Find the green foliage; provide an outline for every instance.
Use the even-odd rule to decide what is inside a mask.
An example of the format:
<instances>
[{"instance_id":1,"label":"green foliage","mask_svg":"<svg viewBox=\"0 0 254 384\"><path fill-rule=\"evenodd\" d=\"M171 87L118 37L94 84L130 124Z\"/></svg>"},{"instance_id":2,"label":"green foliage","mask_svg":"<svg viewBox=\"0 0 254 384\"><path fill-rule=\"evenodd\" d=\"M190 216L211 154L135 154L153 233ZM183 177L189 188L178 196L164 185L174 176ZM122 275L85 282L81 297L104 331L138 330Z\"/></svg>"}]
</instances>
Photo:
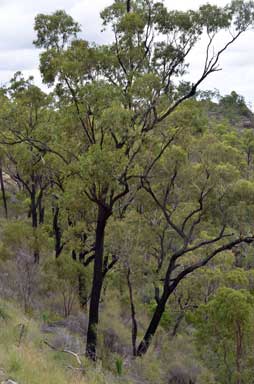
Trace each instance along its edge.
<instances>
[{"instance_id":1,"label":"green foliage","mask_svg":"<svg viewBox=\"0 0 254 384\"><path fill-rule=\"evenodd\" d=\"M74 36L74 38L80 29L78 23L74 22L73 18L71 16L67 15L65 11L60 10L48 16L41 14L37 15L34 28L37 33L37 40L34 41L34 43L37 47L52 48L50 47L57 48L64 47L70 37Z\"/></svg>"},{"instance_id":2,"label":"green foliage","mask_svg":"<svg viewBox=\"0 0 254 384\"><path fill-rule=\"evenodd\" d=\"M10 319L10 316L8 312L5 307L1 304L0 307L0 319L4 320L6 321Z\"/></svg>"},{"instance_id":3,"label":"green foliage","mask_svg":"<svg viewBox=\"0 0 254 384\"><path fill-rule=\"evenodd\" d=\"M115 151L105 146L102 150L99 145L93 145L85 155L80 158L80 170L85 182L89 185L93 183L96 185L99 191L99 195L107 186L109 182L113 189L117 184L118 180L125 165L127 165L127 160L124 155L124 149Z\"/></svg>"},{"instance_id":4,"label":"green foliage","mask_svg":"<svg viewBox=\"0 0 254 384\"><path fill-rule=\"evenodd\" d=\"M206 304L200 306L196 313L190 316L191 320L197 329L196 339L204 359L209 356L208 365L217 369L217 376L220 381L231 382L229 378L232 373L234 377L247 377L250 372L250 368L247 357L251 347L250 341L251 327L253 316L254 303L253 298L249 292L245 290L235 290L231 288L221 288L211 300Z\"/></svg>"},{"instance_id":5,"label":"green foliage","mask_svg":"<svg viewBox=\"0 0 254 384\"><path fill-rule=\"evenodd\" d=\"M117 375L121 376L123 373L123 359L121 357L117 357L119 358L116 358L115 363L116 367Z\"/></svg>"},{"instance_id":6,"label":"green foliage","mask_svg":"<svg viewBox=\"0 0 254 384\"><path fill-rule=\"evenodd\" d=\"M22 369L22 362L20 357L15 352L9 356L9 364L7 368L11 375L15 375L19 373Z\"/></svg>"},{"instance_id":7,"label":"green foliage","mask_svg":"<svg viewBox=\"0 0 254 384\"><path fill-rule=\"evenodd\" d=\"M78 276L82 270L82 266L71 258L69 255L64 254L56 260L50 260L44 264L45 280L46 278L47 283L52 290L57 288L61 291L68 287L73 287L74 289L77 284Z\"/></svg>"}]
</instances>

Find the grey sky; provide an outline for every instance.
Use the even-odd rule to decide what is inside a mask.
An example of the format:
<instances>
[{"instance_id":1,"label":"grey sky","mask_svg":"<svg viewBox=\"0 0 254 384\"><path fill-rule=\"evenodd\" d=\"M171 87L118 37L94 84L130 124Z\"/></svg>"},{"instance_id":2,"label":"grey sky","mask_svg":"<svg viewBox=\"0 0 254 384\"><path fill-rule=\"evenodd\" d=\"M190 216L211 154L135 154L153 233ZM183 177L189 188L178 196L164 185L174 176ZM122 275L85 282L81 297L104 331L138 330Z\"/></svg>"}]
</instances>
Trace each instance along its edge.
<instances>
[{"instance_id":1,"label":"grey sky","mask_svg":"<svg viewBox=\"0 0 254 384\"><path fill-rule=\"evenodd\" d=\"M64 9L69 13L82 25L83 31L83 36L88 40L99 42L107 40L107 35L101 33L101 29L99 17L99 12L106 6L112 3L112 0L9 0L0 0L0 84L6 83L16 70L21 70L27 75L33 74L36 80L40 85L40 77L38 69L39 57L39 53L33 46L32 42L35 37L33 30L34 16L39 13L49 13L59 9ZM254 46L253 42L254 36L254 32L248 32L238 40L236 44L226 53L221 63L223 71L212 75L203 86L206 90L216 88L223 94L228 93L234 90L243 95L247 101L252 103L254 100L254 92L253 88L254 80ZM190 69L191 73L191 80L195 80L200 72L203 60L202 54L204 47L201 43L190 58L192 62ZM170 0L165 0L165 4L182 9L195 8L207 1L195 0L177 0L177 6ZM225 0L214 0L209 2L211 3L223 6L228 2Z\"/></svg>"}]
</instances>

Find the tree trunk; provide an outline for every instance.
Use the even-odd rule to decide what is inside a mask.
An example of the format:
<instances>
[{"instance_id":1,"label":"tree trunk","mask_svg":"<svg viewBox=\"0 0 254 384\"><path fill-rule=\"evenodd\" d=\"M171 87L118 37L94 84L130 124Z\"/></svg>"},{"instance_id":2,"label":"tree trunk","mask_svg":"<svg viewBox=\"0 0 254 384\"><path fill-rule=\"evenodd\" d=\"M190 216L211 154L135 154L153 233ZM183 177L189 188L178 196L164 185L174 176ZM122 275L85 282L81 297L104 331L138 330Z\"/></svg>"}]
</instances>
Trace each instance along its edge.
<instances>
[{"instance_id":1,"label":"tree trunk","mask_svg":"<svg viewBox=\"0 0 254 384\"><path fill-rule=\"evenodd\" d=\"M31 195L30 194L31 202L31 210L32 226L33 228L37 228L38 224L37 210L36 197L36 188L34 180L34 176L32 174L31 180L32 178Z\"/></svg>"},{"instance_id":2,"label":"tree trunk","mask_svg":"<svg viewBox=\"0 0 254 384\"><path fill-rule=\"evenodd\" d=\"M128 266L127 277L127 282L129 291L129 295L131 308L132 329L132 340L133 356L135 356L137 355L137 351L136 344L138 327L136 319L136 314L133 296L133 291L130 277L131 273L131 271L129 267Z\"/></svg>"},{"instance_id":3,"label":"tree trunk","mask_svg":"<svg viewBox=\"0 0 254 384\"><path fill-rule=\"evenodd\" d=\"M8 214L7 201L5 192L5 188L4 184L3 175L2 166L0 162L0 180L2 196L4 208L5 213L5 217L8 218Z\"/></svg>"},{"instance_id":4,"label":"tree trunk","mask_svg":"<svg viewBox=\"0 0 254 384\"><path fill-rule=\"evenodd\" d=\"M126 6L127 12L128 14L131 10L131 0L127 0L126 2Z\"/></svg>"},{"instance_id":5,"label":"tree trunk","mask_svg":"<svg viewBox=\"0 0 254 384\"><path fill-rule=\"evenodd\" d=\"M52 208L53 214L53 229L55 244L55 257L57 258L59 257L61 253L63 248L63 244L61 243L62 235L58 220L59 218L59 208L60 207L56 206Z\"/></svg>"},{"instance_id":6,"label":"tree trunk","mask_svg":"<svg viewBox=\"0 0 254 384\"><path fill-rule=\"evenodd\" d=\"M41 193L41 195L38 202L39 218L39 224L43 224L44 223L45 209L42 204L42 199L43 195Z\"/></svg>"},{"instance_id":7,"label":"tree trunk","mask_svg":"<svg viewBox=\"0 0 254 384\"><path fill-rule=\"evenodd\" d=\"M86 279L85 275L81 272L80 271L78 278L78 290L79 300L80 306L81 308L86 310L87 308L88 299L86 283Z\"/></svg>"},{"instance_id":8,"label":"tree trunk","mask_svg":"<svg viewBox=\"0 0 254 384\"><path fill-rule=\"evenodd\" d=\"M181 312L178 316L176 320L176 322L173 329L171 336L174 337L176 336L181 323L184 318L184 312Z\"/></svg>"},{"instance_id":9,"label":"tree trunk","mask_svg":"<svg viewBox=\"0 0 254 384\"><path fill-rule=\"evenodd\" d=\"M158 303L155 311L143 339L139 345L137 351L137 356L141 357L142 356L146 353L151 343L151 341L159 325L160 321L165 309L165 306L171 292L169 289L164 289L164 290L163 294Z\"/></svg>"},{"instance_id":10,"label":"tree trunk","mask_svg":"<svg viewBox=\"0 0 254 384\"><path fill-rule=\"evenodd\" d=\"M97 335L97 331L99 316L99 306L102 286L103 280L103 265L104 243L104 237L106 224L107 220L111 214L111 210L103 205L99 205L98 208L97 224L96 228L95 251L94 267L93 276L92 288L89 312L89 319L87 335L86 353L89 358L95 361L96 359Z\"/></svg>"},{"instance_id":11,"label":"tree trunk","mask_svg":"<svg viewBox=\"0 0 254 384\"><path fill-rule=\"evenodd\" d=\"M236 371L237 373L236 384L241 384L241 368L242 350L242 341L243 337L242 334L241 325L238 321L236 325L237 326L236 335Z\"/></svg>"},{"instance_id":12,"label":"tree trunk","mask_svg":"<svg viewBox=\"0 0 254 384\"><path fill-rule=\"evenodd\" d=\"M34 234L35 240L34 257L34 261L37 265L39 262L39 251L37 247L37 236L38 218L37 212L36 195L36 190L34 182L32 185L31 196L31 210L32 226Z\"/></svg>"}]
</instances>

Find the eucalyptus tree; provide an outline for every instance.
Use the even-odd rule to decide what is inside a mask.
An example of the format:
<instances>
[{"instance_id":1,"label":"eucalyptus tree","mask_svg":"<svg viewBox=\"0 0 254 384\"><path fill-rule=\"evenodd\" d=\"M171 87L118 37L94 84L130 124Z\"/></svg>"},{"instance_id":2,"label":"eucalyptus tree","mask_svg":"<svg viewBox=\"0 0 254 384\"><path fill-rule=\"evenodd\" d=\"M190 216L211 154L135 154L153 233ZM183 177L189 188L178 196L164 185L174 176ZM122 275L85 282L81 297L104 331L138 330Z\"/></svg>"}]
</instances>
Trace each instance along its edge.
<instances>
[{"instance_id":1,"label":"eucalyptus tree","mask_svg":"<svg viewBox=\"0 0 254 384\"><path fill-rule=\"evenodd\" d=\"M159 153L164 152L177 137L178 129L162 131L167 125L167 119L181 103L195 95L200 84L210 75L220 69L219 62L221 56L246 30L252 26L254 2L235 1L223 8L210 5L201 6L197 11L170 11L162 3L149 0L115 0L112 5L106 8L101 14L104 28L110 27L113 35L113 41L106 45L95 45L77 37L81 27L62 10L50 15L37 15L34 28L37 33L36 46L43 49L40 60L40 68L45 84L54 85L61 109L72 116L73 126L68 145L74 159L71 166L75 174L79 175L84 194L91 205L97 210L94 237L94 266L87 338L87 355L96 360L97 330L99 319L99 306L105 268L108 269L108 258L104 254L104 244L105 230L109 219L119 205L126 208L133 200L136 190L142 187L144 178L152 170L160 156L154 152L154 157L144 175L140 175L139 162L151 141L152 135L160 136L162 147ZM199 77L192 83L183 83L182 76L187 72L189 55L203 35L207 42L204 57L204 65ZM228 40L222 45L216 46L216 40L221 32L228 32Z\"/></svg>"},{"instance_id":2,"label":"eucalyptus tree","mask_svg":"<svg viewBox=\"0 0 254 384\"><path fill-rule=\"evenodd\" d=\"M36 239L38 226L44 222L44 216L45 212L44 201L48 190L58 183L60 170L58 170L58 158L52 157L48 151L35 145L37 140L47 142L51 136L50 127L52 116L54 112L51 106L51 97L40 90L40 88L34 85L32 77L26 80L20 72L17 72L10 82L10 86L5 90L5 102L2 106L0 114L1 134L1 139L0 139L6 160L5 171L19 186L29 200L28 217L31 218L31 225ZM35 248L34 253L35 263L39 262L39 252ZM33 141L33 145L27 141L27 137Z\"/></svg>"},{"instance_id":3,"label":"eucalyptus tree","mask_svg":"<svg viewBox=\"0 0 254 384\"><path fill-rule=\"evenodd\" d=\"M136 195L132 208L119 225L118 221L109 229L112 233L108 236L113 252L120 255L121 263L127 274L133 325L136 334L133 346L136 355L141 356L146 353L159 326L165 322L169 308L176 297L183 296L183 303L180 299L180 320L185 309L200 302L200 289L204 300L208 300L221 283L222 274L219 268L214 269L216 262L215 257L222 252L224 273L223 279L226 280L226 256L234 265L236 248L241 244L251 244L253 240L254 186L253 172L246 177L246 154L240 140L229 141L230 137L234 136L235 128L223 136L202 117L202 103L194 100L187 102L170 116L168 128L163 127L163 133L174 130L174 126L182 127L171 146L164 150L162 139L156 141L156 136L152 135L147 143L147 151L140 160L139 166L143 169L141 181L142 187ZM149 314L150 319L140 343L137 345L138 336L142 336L137 328L143 313L135 309L135 303L151 303ZM158 159L155 164L150 148L154 144ZM190 296L185 288L192 285ZM187 277L193 273L193 280ZM209 272L210 263L214 268ZM198 270L203 267L207 267L202 269L197 276ZM196 275L196 286L193 284ZM135 206L140 207L135 212Z\"/></svg>"},{"instance_id":4,"label":"eucalyptus tree","mask_svg":"<svg viewBox=\"0 0 254 384\"><path fill-rule=\"evenodd\" d=\"M190 316L190 317L196 328L196 338L199 350L202 356L206 360L207 364L215 369L217 379L229 384L233 383L240 384L251 380L253 370L252 347L250 341L253 336L252 324L253 318L253 297L247 290L235 290L231 288L221 288L213 298L206 304L199 307L196 313Z\"/></svg>"},{"instance_id":5,"label":"eucalyptus tree","mask_svg":"<svg viewBox=\"0 0 254 384\"><path fill-rule=\"evenodd\" d=\"M237 144L230 144L208 131L188 136L188 127L194 126L190 119L194 112L193 105L187 120L181 122L182 117L175 117L176 113L171 115L171 119L186 129L175 140L173 145L164 152L151 170L149 166L149 154L147 158L147 170L142 179L143 187L151 197L150 204L154 204L164 217L168 245L167 252L162 253L163 257L160 266L158 278L162 281L160 294L157 295L157 304L142 340L137 349L137 354L141 356L147 351L160 322L169 298L175 291L181 281L198 269L207 265L219 253L232 250L241 243L251 244L253 240L252 228L253 200L253 175L246 181L246 168L245 151Z\"/></svg>"}]
</instances>

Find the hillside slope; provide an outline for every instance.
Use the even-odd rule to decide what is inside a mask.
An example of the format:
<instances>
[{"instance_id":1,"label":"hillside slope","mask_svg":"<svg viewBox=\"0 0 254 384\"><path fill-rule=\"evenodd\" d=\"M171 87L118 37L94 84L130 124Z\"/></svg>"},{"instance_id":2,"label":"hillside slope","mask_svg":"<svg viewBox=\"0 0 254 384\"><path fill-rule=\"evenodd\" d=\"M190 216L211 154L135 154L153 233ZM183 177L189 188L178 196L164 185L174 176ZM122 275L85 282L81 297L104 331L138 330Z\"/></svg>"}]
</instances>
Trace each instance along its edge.
<instances>
[{"instance_id":1,"label":"hillside slope","mask_svg":"<svg viewBox=\"0 0 254 384\"><path fill-rule=\"evenodd\" d=\"M58 351L50 347L50 337L41 331L41 326L40 322L26 316L18 309L17 304L4 301L0 301L0 383L10 383L13 381L22 384L80 384L115 383L114 379L112 375L103 373L99 365L95 367L88 364L83 356L80 357L80 363L78 362L79 358L68 352Z\"/></svg>"}]
</instances>

